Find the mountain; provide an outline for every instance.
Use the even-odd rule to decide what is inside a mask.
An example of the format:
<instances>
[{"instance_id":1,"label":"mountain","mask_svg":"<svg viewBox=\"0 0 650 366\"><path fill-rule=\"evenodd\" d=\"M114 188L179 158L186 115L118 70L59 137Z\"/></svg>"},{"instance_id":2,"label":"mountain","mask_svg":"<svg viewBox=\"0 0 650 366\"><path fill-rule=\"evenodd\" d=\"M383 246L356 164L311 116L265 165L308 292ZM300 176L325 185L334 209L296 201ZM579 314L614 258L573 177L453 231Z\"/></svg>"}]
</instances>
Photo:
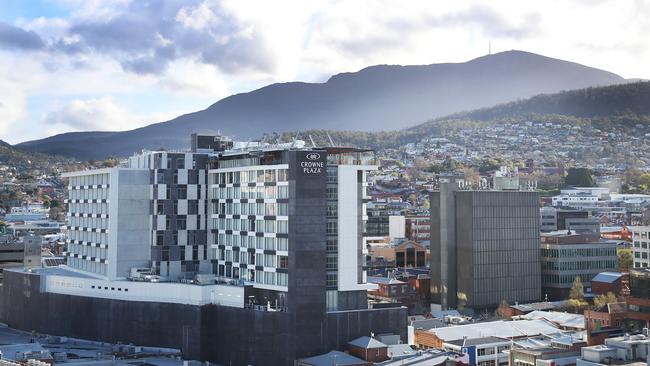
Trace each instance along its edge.
<instances>
[{"instance_id":1,"label":"mountain","mask_svg":"<svg viewBox=\"0 0 650 366\"><path fill-rule=\"evenodd\" d=\"M626 82L623 78L612 73L570 62L521 51L509 51L477 58L467 62L411 66L382 65L369 67L356 72L335 75L324 83L311 83L295 82L273 84L253 91L224 98L204 110L180 116L172 120L124 132L90 132L68 133L39 140L21 143L17 147L35 151L61 154L84 159L100 159L110 155L125 156L144 148L154 149L159 147L178 148L188 146L190 132L221 132L241 140L260 137L264 133L314 129L376 131L395 130L415 125L424 121L462 111L476 109L544 93Z\"/></svg>"},{"instance_id":2,"label":"mountain","mask_svg":"<svg viewBox=\"0 0 650 366\"><path fill-rule=\"evenodd\" d=\"M538 122L553 122L591 124L595 127L603 129L613 126L627 126L632 127L637 124L650 125L650 82L646 81L599 87L593 87L550 94L542 94L526 99L485 108L450 115L397 131L385 132L339 131L312 130L303 132L303 135L310 135L317 144L328 144L329 135L338 144L366 147L377 149L398 147L412 142L416 142L426 136L445 135L445 129L461 126L478 126L483 123L512 123L529 121ZM296 132L287 132L281 137L287 141Z\"/></svg>"}]
</instances>

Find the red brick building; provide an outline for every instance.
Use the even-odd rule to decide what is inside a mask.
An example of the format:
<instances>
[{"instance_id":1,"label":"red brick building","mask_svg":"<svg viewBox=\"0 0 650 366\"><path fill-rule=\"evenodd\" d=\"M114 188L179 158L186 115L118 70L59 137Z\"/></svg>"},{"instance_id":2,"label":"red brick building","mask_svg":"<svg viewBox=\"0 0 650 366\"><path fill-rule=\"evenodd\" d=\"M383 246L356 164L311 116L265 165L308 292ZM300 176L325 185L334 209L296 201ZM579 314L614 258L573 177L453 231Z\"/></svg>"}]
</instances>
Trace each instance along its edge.
<instances>
[{"instance_id":1,"label":"red brick building","mask_svg":"<svg viewBox=\"0 0 650 366\"><path fill-rule=\"evenodd\" d=\"M348 350L349 354L369 362L382 362L389 359L388 352L388 346L372 337L365 336L356 339L348 343Z\"/></svg>"}]
</instances>

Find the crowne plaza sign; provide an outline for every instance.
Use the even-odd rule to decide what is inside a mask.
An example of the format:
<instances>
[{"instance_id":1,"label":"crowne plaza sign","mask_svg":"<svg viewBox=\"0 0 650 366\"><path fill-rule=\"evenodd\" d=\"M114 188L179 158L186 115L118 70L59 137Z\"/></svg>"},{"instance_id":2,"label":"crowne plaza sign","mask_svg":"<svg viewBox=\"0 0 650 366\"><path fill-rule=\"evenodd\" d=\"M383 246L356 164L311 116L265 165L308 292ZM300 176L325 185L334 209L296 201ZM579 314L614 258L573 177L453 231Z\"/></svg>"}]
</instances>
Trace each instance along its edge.
<instances>
[{"instance_id":1,"label":"crowne plaza sign","mask_svg":"<svg viewBox=\"0 0 650 366\"><path fill-rule=\"evenodd\" d=\"M322 173L325 167L325 162L321 160L321 154L316 152L310 152L305 155L303 161L300 161L300 166L302 170L303 174L318 174Z\"/></svg>"}]
</instances>

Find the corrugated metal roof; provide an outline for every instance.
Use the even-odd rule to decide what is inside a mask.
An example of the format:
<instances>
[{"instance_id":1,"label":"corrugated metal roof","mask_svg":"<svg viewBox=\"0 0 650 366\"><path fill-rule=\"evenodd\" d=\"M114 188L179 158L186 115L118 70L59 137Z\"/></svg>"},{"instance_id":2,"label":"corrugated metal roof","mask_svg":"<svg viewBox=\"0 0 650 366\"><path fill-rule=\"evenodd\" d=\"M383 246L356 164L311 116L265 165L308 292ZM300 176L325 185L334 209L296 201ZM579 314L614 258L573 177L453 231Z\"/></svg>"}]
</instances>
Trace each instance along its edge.
<instances>
[{"instance_id":1,"label":"corrugated metal roof","mask_svg":"<svg viewBox=\"0 0 650 366\"><path fill-rule=\"evenodd\" d=\"M623 276L623 274L619 272L601 272L592 278L591 282L593 282L613 283L619 279Z\"/></svg>"}]
</instances>

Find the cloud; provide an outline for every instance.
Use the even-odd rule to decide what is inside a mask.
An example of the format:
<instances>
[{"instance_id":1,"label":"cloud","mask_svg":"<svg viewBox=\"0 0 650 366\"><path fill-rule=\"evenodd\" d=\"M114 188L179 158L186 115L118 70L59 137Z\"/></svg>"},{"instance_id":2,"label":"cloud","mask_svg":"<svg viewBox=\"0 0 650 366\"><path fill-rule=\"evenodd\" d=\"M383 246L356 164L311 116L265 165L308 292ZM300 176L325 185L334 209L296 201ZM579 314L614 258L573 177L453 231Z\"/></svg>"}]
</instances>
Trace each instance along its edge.
<instances>
[{"instance_id":1,"label":"cloud","mask_svg":"<svg viewBox=\"0 0 650 366\"><path fill-rule=\"evenodd\" d=\"M177 60L172 63L166 77L160 80L159 84L163 89L172 93L199 96L205 98L210 98L214 101L229 95L230 91L222 76L214 66L205 64L192 60Z\"/></svg>"},{"instance_id":2,"label":"cloud","mask_svg":"<svg viewBox=\"0 0 650 366\"><path fill-rule=\"evenodd\" d=\"M204 63L213 65L227 73L237 73L249 71L264 73L274 73L276 64L275 59L277 55L273 48L267 46L267 41L264 30L256 24L241 18L237 13L224 6L223 2L209 1L182 2L174 1L162 3L155 1L133 1L122 7L113 7L108 17L100 12L101 16L87 15L71 20L67 35L76 41L66 43L58 41L54 42L58 50L69 53L85 49L106 54L116 59L126 71L138 74L163 74L171 61L182 58L200 58Z\"/></svg>"},{"instance_id":3,"label":"cloud","mask_svg":"<svg viewBox=\"0 0 650 366\"><path fill-rule=\"evenodd\" d=\"M54 126L58 128L67 127L67 130L83 131L124 130L139 126L135 117L116 104L112 97L106 96L100 98L84 100L77 99L60 106L56 107L45 115L43 119L45 124L51 127Z\"/></svg>"},{"instance_id":4,"label":"cloud","mask_svg":"<svg viewBox=\"0 0 650 366\"><path fill-rule=\"evenodd\" d=\"M42 49L45 45L43 41L38 34L32 31L28 31L18 27L2 22L0 22L0 48L3 48L19 50L27 50L29 51Z\"/></svg>"}]
</instances>

